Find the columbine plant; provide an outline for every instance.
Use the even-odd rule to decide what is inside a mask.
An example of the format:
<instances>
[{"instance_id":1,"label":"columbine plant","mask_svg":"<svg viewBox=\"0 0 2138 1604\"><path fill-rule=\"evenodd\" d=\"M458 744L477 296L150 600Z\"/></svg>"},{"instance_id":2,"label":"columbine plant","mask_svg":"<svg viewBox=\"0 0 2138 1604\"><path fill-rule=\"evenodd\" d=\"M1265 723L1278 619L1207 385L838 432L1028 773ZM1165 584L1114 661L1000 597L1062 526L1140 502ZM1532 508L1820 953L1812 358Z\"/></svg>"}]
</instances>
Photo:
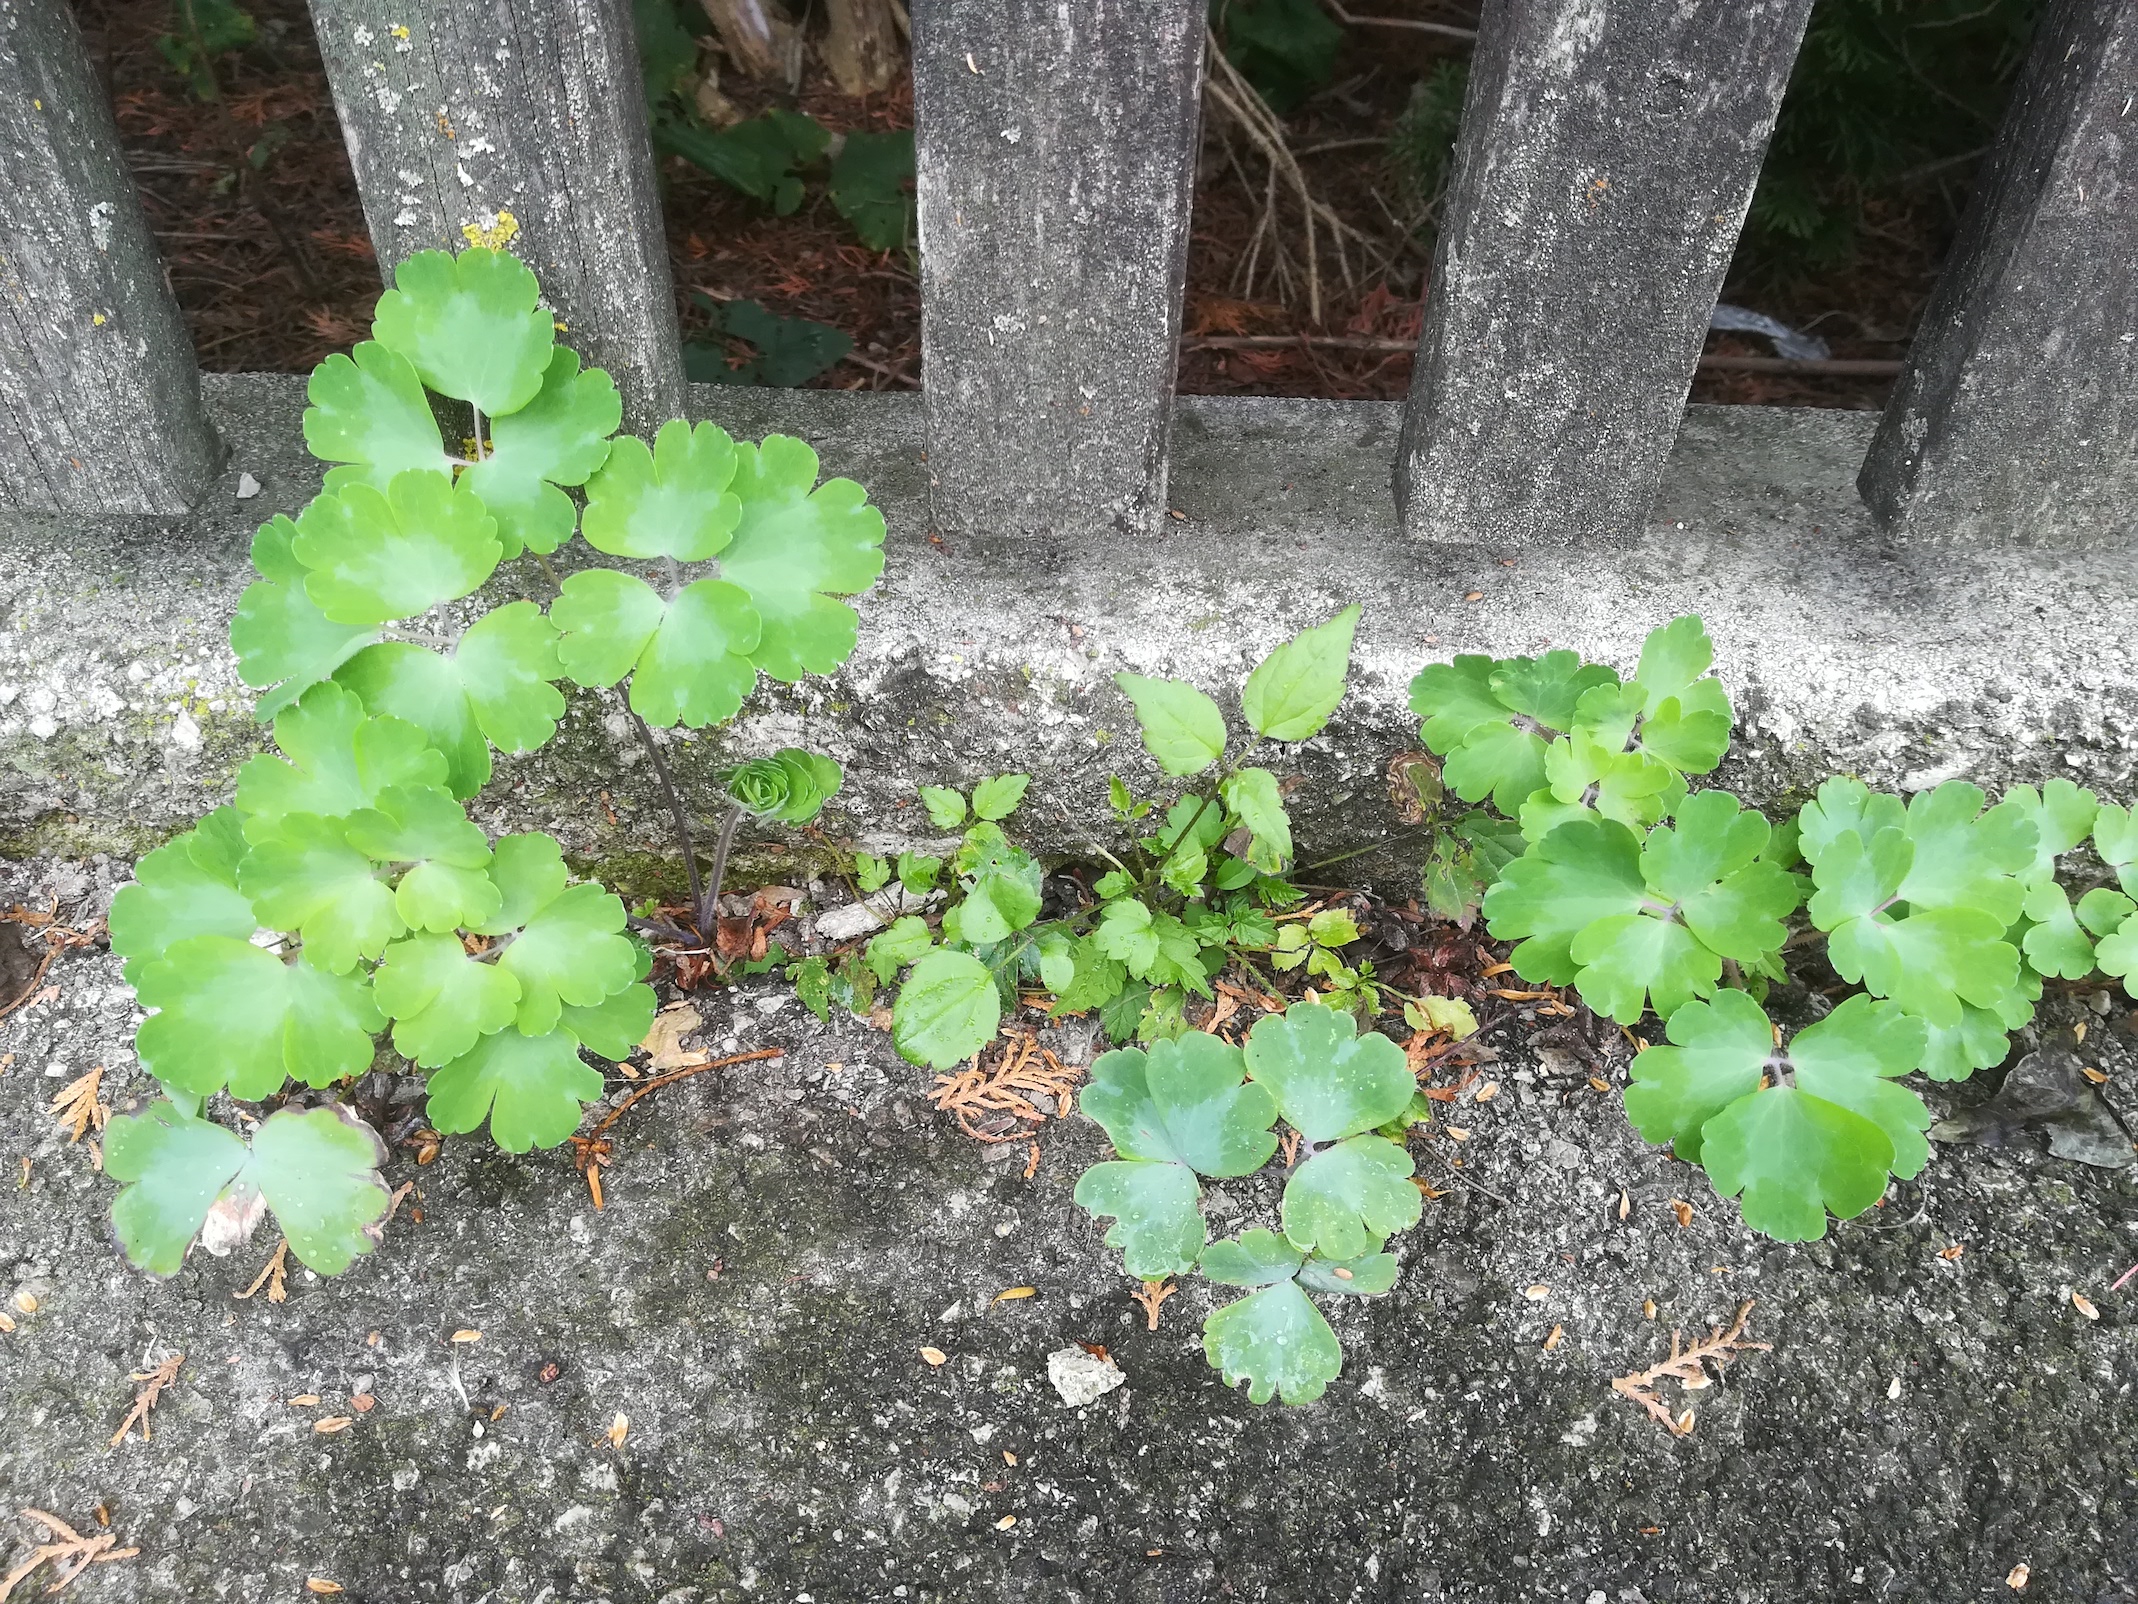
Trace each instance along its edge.
<instances>
[{"instance_id":1,"label":"columbine plant","mask_svg":"<svg viewBox=\"0 0 2138 1604\"><path fill-rule=\"evenodd\" d=\"M1501 661L1469 656L1423 670L1410 690L1428 748L1443 756L1447 789L1517 818L1527 846L1482 897L1491 934L1517 941L1510 960L1525 979L1575 987L1591 1008L1631 1028L1653 1009L1670 1040L1635 1057L1627 1111L1644 1136L1705 1167L1721 1195L1739 1197L1747 1224L1784 1240L1808 1240L1872 1205L1893 1175L1910 1178L1927 1162L1928 1109L1900 1077L1958 1080L2003 1060L2041 995L2043 976L2130 975L2138 963L2131 876L2138 840L2126 812L2065 781L2015 789L1993 808L1977 786L1952 780L1902 802L1846 777L1829 781L1780 829L1724 791L1689 792L1687 778L1712 772L1726 753L1732 714L1699 619L1683 616L1650 635L1631 682L1566 650ZM1835 974L1864 990L1788 1040L1762 1007L1770 983L1786 979L1785 953L1822 940ZM2089 837L2124 886L2092 888L2074 906L2056 878L2060 860Z\"/></svg>"},{"instance_id":2,"label":"columbine plant","mask_svg":"<svg viewBox=\"0 0 2138 1604\"><path fill-rule=\"evenodd\" d=\"M843 601L879 576L884 522L851 480L817 481L817 456L799 439L738 443L712 424L666 423L651 443L614 435L621 413L612 381L560 345L532 273L509 254L476 249L410 257L379 301L372 339L314 371L303 429L313 453L336 467L299 517L271 519L253 542L260 579L241 597L230 638L280 751L245 764L234 801L141 862L111 909L112 943L147 1009L137 1048L168 1097L110 1124L104 1168L123 1185L113 1215L127 1257L155 1273L175 1272L192 1242L226 1253L271 1209L301 1263L334 1274L374 1244L388 1206L379 1138L342 1103L281 1107L242 1137L203 1115L209 1098L273 1101L294 1082L323 1093L372 1067L380 1035L429 1078L428 1121L444 1134L488 1129L508 1152L562 1144L605 1082L585 1058L622 1059L645 1034L654 1010L648 950L625 933L625 909L599 885L573 882L556 840L536 832L490 840L462 808L490 778L494 752L528 752L550 739L566 706L556 682L626 687L627 706L662 778L697 889L686 815L648 725L706 727L733 717L763 672L786 682L837 668L856 644L856 615ZM839 785L837 765L791 749L732 773L723 854L741 811L803 823ZM632 565L583 567L557 582L548 561L576 532L593 551ZM554 591L548 611L524 595L467 618L462 603L501 576L512 589ZM702 934L712 931L709 899L694 895Z\"/></svg>"}]
</instances>

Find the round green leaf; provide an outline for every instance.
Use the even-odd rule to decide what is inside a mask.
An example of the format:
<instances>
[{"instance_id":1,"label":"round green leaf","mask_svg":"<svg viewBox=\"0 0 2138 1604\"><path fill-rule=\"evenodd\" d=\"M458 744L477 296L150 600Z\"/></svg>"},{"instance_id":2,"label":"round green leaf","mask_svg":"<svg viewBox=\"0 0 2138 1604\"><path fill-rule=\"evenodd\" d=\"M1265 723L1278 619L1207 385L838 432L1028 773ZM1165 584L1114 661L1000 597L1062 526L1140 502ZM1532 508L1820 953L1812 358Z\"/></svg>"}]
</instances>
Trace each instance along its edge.
<instances>
[{"instance_id":1,"label":"round green leaf","mask_svg":"<svg viewBox=\"0 0 2138 1604\"><path fill-rule=\"evenodd\" d=\"M372 982L378 1006L394 1019L393 1039L396 1049L421 1067L438 1068L469 1052L480 1037L503 1030L516 1019L520 997L519 981L498 967L471 959L455 935L425 933L389 945Z\"/></svg>"},{"instance_id":2,"label":"round green leaf","mask_svg":"<svg viewBox=\"0 0 2138 1604\"><path fill-rule=\"evenodd\" d=\"M240 678L248 685L268 692L256 704L255 717L264 723L332 673L360 649L378 638L376 626L334 623L322 613L304 588L309 572L290 549L298 528L287 516L277 515L255 533L251 554L255 567L264 577L242 593L230 626L230 642L238 658Z\"/></svg>"},{"instance_id":3,"label":"round green leaf","mask_svg":"<svg viewBox=\"0 0 2138 1604\"><path fill-rule=\"evenodd\" d=\"M396 717L369 717L357 693L332 682L309 689L298 703L276 716L274 736L288 761L265 755L250 759L239 769L235 806L245 818L248 836L257 822L293 812L339 818L373 803L388 786L435 785L444 783L448 768L444 756L430 745L421 729Z\"/></svg>"},{"instance_id":4,"label":"round green leaf","mask_svg":"<svg viewBox=\"0 0 2138 1604\"><path fill-rule=\"evenodd\" d=\"M267 1118L253 1134L250 1160L237 1184L258 1187L299 1262L319 1274L334 1275L377 1245L392 1196L377 1171L388 1155L375 1131L339 1105L305 1110L284 1109Z\"/></svg>"},{"instance_id":5,"label":"round green leaf","mask_svg":"<svg viewBox=\"0 0 2138 1604\"><path fill-rule=\"evenodd\" d=\"M906 1060L939 1070L948 1069L979 1052L993 1040L1000 1023L1001 1001L992 975L984 964L969 954L939 949L919 958L902 987L893 1009L893 1042Z\"/></svg>"},{"instance_id":6,"label":"round green leaf","mask_svg":"<svg viewBox=\"0 0 2138 1604\"><path fill-rule=\"evenodd\" d=\"M620 900L597 884L585 883L568 887L536 909L523 928L504 945L496 966L520 983L517 1022L522 1034L540 1037L556 1027L563 1004L590 1009L631 984L636 976L637 952L622 933L626 915Z\"/></svg>"},{"instance_id":7,"label":"round green leaf","mask_svg":"<svg viewBox=\"0 0 2138 1604\"><path fill-rule=\"evenodd\" d=\"M515 1153L561 1145L579 1127L585 1104L598 1100L605 1089L602 1074L581 1061L577 1036L560 1028L538 1036L507 1029L482 1037L470 1050L430 1076L426 1115L433 1127L445 1134L473 1132L487 1119L492 1139L502 1150Z\"/></svg>"},{"instance_id":8,"label":"round green leaf","mask_svg":"<svg viewBox=\"0 0 2138 1604\"><path fill-rule=\"evenodd\" d=\"M1671 1045L1655 1045L1633 1057L1625 1100L1626 1115L1646 1141L1658 1145L1671 1144L1679 1158L1700 1162L1702 1127L1724 1108L1757 1091L1770 1054L1776 1051L1768 1017L1760 1005L1744 992L1724 989L1707 1002L1690 1002L1669 1015L1666 1028Z\"/></svg>"},{"instance_id":9,"label":"round green leaf","mask_svg":"<svg viewBox=\"0 0 2138 1604\"><path fill-rule=\"evenodd\" d=\"M314 369L307 386L309 404L302 421L306 443L313 455L327 462L352 465L330 477L330 489L351 482L368 482L382 490L401 471L427 471L443 476L450 472L452 459L443 449L439 427L417 371L405 358L375 340L358 343L348 355L331 354Z\"/></svg>"},{"instance_id":10,"label":"round green leaf","mask_svg":"<svg viewBox=\"0 0 2138 1604\"><path fill-rule=\"evenodd\" d=\"M539 288L533 272L511 255L478 247L454 256L442 251L424 251L406 258L395 271L393 288L382 294L375 312L374 335L379 342L407 359L430 390L465 401L491 416L513 413L533 400L541 387L556 336L553 318L538 308Z\"/></svg>"},{"instance_id":11,"label":"round green leaf","mask_svg":"<svg viewBox=\"0 0 2138 1604\"><path fill-rule=\"evenodd\" d=\"M1242 689L1242 712L1250 727L1267 738L1290 742L1305 741L1320 731L1343 698L1354 632L1362 609L1355 604L1345 607L1328 623L1308 629L1277 648L1250 674Z\"/></svg>"},{"instance_id":12,"label":"round green leaf","mask_svg":"<svg viewBox=\"0 0 2138 1604\"><path fill-rule=\"evenodd\" d=\"M1301 1268L1298 1278L1300 1286L1309 1291L1351 1296L1371 1296L1383 1294L1392 1288L1399 1273L1399 1263L1391 1253L1375 1253L1345 1260L1333 1260L1318 1256L1309 1259Z\"/></svg>"},{"instance_id":13,"label":"round green leaf","mask_svg":"<svg viewBox=\"0 0 2138 1604\"><path fill-rule=\"evenodd\" d=\"M670 558L687 563L710 559L725 549L741 515L741 502L729 488L737 467L738 449L725 431L708 422L692 426L679 418L662 425L651 450L633 435L616 440L605 465L588 482L584 534L590 545L610 555L641 559Z\"/></svg>"},{"instance_id":14,"label":"round green leaf","mask_svg":"<svg viewBox=\"0 0 2138 1604\"><path fill-rule=\"evenodd\" d=\"M584 1049L612 1062L624 1060L648 1035L656 1012L657 1000L651 986L634 983L588 1007L565 1005L560 1012L560 1028L572 1033Z\"/></svg>"},{"instance_id":15,"label":"round green leaf","mask_svg":"<svg viewBox=\"0 0 2138 1604\"><path fill-rule=\"evenodd\" d=\"M309 961L333 973L347 972L362 958L375 958L406 929L391 887L379 878L375 861L349 842L346 821L294 813L263 822L239 876L262 920L275 929L300 934Z\"/></svg>"},{"instance_id":16,"label":"round green leaf","mask_svg":"<svg viewBox=\"0 0 2138 1604\"><path fill-rule=\"evenodd\" d=\"M220 1126L182 1113L160 1099L136 1115L117 1115L110 1120L103 1135L103 1169L107 1177L123 1184L111 1207L115 1231L127 1259L137 1268L162 1277L176 1274L215 1201L244 1166L249 1152L243 1140Z\"/></svg>"},{"instance_id":17,"label":"round green leaf","mask_svg":"<svg viewBox=\"0 0 2138 1604\"><path fill-rule=\"evenodd\" d=\"M1306 1255L1277 1234L1259 1226L1244 1232L1241 1238L1210 1243L1201 1253L1200 1268L1205 1278L1220 1284L1247 1287L1263 1287L1291 1279L1298 1273Z\"/></svg>"},{"instance_id":18,"label":"round green leaf","mask_svg":"<svg viewBox=\"0 0 2138 1604\"><path fill-rule=\"evenodd\" d=\"M621 419L620 399L608 374L600 369L581 371L577 353L559 346L550 356L540 391L523 409L496 418L489 432L486 455L463 472L462 480L496 519L504 558L511 559L526 550L549 554L571 536L578 513L570 498L558 487L585 484L610 455L610 439Z\"/></svg>"},{"instance_id":19,"label":"round green leaf","mask_svg":"<svg viewBox=\"0 0 2138 1604\"><path fill-rule=\"evenodd\" d=\"M1295 1246L1337 1260L1348 1260L1376 1252L1388 1235L1416 1224L1422 1212L1422 1194L1409 1182L1415 1166L1408 1152L1382 1136L1369 1134L1356 1136L1318 1152L1295 1170L1287 1182L1280 1209L1284 1235Z\"/></svg>"},{"instance_id":20,"label":"round green leaf","mask_svg":"<svg viewBox=\"0 0 2138 1604\"><path fill-rule=\"evenodd\" d=\"M141 1025L136 1046L150 1072L172 1088L203 1098L227 1087L235 1098L254 1102L280 1091L290 1077L320 1087L370 1067L374 1034L383 1023L369 987L355 976L331 974L309 962L290 963L246 941L214 934L189 937L170 946L163 957L143 965L134 984L143 1007L159 1010Z\"/></svg>"},{"instance_id":21,"label":"round green leaf","mask_svg":"<svg viewBox=\"0 0 2138 1604\"><path fill-rule=\"evenodd\" d=\"M1082 1111L1106 1129L1121 1157L1184 1164L1204 1175L1219 1177L1248 1175L1261 1168L1275 1151L1276 1102L1266 1086L1245 1080L1245 1059L1239 1049L1205 1032L1192 1032L1178 1039L1155 1041L1148 1050L1122 1049L1103 1054L1092 1064L1091 1081L1079 1100Z\"/></svg>"},{"instance_id":22,"label":"round green leaf","mask_svg":"<svg viewBox=\"0 0 2138 1604\"><path fill-rule=\"evenodd\" d=\"M1355 1021L1348 1012L1299 1003L1280 1015L1265 1016L1250 1032L1244 1060L1255 1081L1269 1088L1285 1118L1311 1143L1333 1142L1385 1124L1405 1111L1417 1086L1401 1048L1377 1032L1357 1037Z\"/></svg>"},{"instance_id":23,"label":"round green leaf","mask_svg":"<svg viewBox=\"0 0 2138 1604\"><path fill-rule=\"evenodd\" d=\"M1740 1197L1745 1224L1780 1241L1811 1241L1825 1235L1827 1213L1848 1219L1872 1206L1884 1192L1894 1155L1891 1142L1877 1124L1859 1114L1793 1087L1777 1087L1734 1103L1710 1120L1703 1131L1703 1162L1719 1195Z\"/></svg>"},{"instance_id":24,"label":"round green leaf","mask_svg":"<svg viewBox=\"0 0 2138 1604\"><path fill-rule=\"evenodd\" d=\"M108 915L111 949L127 960L127 974L131 980L140 966L161 956L172 945L195 935L216 934L246 942L260 923L251 900L241 891L236 868L247 849L236 808L224 806L207 816L193 829L141 858L135 865L133 881L115 894Z\"/></svg>"},{"instance_id":25,"label":"round green leaf","mask_svg":"<svg viewBox=\"0 0 2138 1604\"><path fill-rule=\"evenodd\" d=\"M1576 937L1597 920L1636 913L1648 897L1641 871L1641 843L1631 830L1615 821L1578 820L1560 825L1506 867L1483 903L1491 934L1501 939L1520 939L1511 959L1525 980L1572 984L1580 969L1570 950Z\"/></svg>"},{"instance_id":26,"label":"round green leaf","mask_svg":"<svg viewBox=\"0 0 2138 1604\"><path fill-rule=\"evenodd\" d=\"M1115 1218L1104 1239L1107 1245L1122 1249L1124 1266L1128 1273L1144 1280L1184 1274L1195 1267L1208 1233L1199 1210L1199 1186L1193 1172L1181 1164L1115 1160L1094 1165L1083 1173L1074 1189L1074 1201L1096 1216Z\"/></svg>"},{"instance_id":27,"label":"round green leaf","mask_svg":"<svg viewBox=\"0 0 2138 1604\"><path fill-rule=\"evenodd\" d=\"M352 483L318 497L299 514L290 550L310 571L304 583L308 597L330 621L350 625L372 625L412 617L477 590L493 573L501 555L496 523L472 490L432 473L410 472L397 475L384 492L367 483Z\"/></svg>"},{"instance_id":28,"label":"round green leaf","mask_svg":"<svg viewBox=\"0 0 2138 1604\"><path fill-rule=\"evenodd\" d=\"M631 707L651 725L662 728L679 724L695 729L733 718L754 685L758 669L751 656L759 641L760 621L748 595L734 584L701 579L678 592L634 669L630 693Z\"/></svg>"},{"instance_id":29,"label":"round green leaf","mask_svg":"<svg viewBox=\"0 0 2138 1604\"><path fill-rule=\"evenodd\" d=\"M1214 1311L1204 1323L1204 1346L1209 1363L1220 1371L1228 1388L1246 1379L1250 1403L1261 1405L1277 1394L1287 1405L1304 1405L1317 1400L1342 1368L1342 1350L1332 1329L1295 1282L1288 1279Z\"/></svg>"},{"instance_id":30,"label":"round green leaf","mask_svg":"<svg viewBox=\"0 0 2138 1604\"><path fill-rule=\"evenodd\" d=\"M816 487L817 453L802 440L772 434L759 447L739 446L733 488L742 509L732 538L720 555L721 577L743 590L762 622L762 634L751 650L757 666L776 679L791 683L807 673L828 674L845 662L857 640L857 614L835 598L867 590L883 571L884 518L855 481L836 477Z\"/></svg>"}]
</instances>

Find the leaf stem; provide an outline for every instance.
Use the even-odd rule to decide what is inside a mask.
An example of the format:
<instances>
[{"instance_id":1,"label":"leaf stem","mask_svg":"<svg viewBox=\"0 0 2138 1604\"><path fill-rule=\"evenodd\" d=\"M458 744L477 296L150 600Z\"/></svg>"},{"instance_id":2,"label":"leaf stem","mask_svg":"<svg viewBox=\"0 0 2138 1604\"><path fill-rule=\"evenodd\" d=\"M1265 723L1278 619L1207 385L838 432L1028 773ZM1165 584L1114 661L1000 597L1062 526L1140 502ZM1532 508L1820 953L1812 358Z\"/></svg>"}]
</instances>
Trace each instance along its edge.
<instances>
[{"instance_id":1,"label":"leaf stem","mask_svg":"<svg viewBox=\"0 0 2138 1604\"><path fill-rule=\"evenodd\" d=\"M701 910L704 901L694 846L688 823L688 816L664 756L649 727L638 713L625 702L626 710L642 741L669 807L685 864L694 915ZM712 938L705 936L709 945Z\"/></svg>"},{"instance_id":2,"label":"leaf stem","mask_svg":"<svg viewBox=\"0 0 2138 1604\"><path fill-rule=\"evenodd\" d=\"M723 880L735 833L746 811L741 803L731 801L723 821L717 844L706 898L699 910L699 923L702 936L714 953L714 963L718 967L717 940L718 906Z\"/></svg>"},{"instance_id":3,"label":"leaf stem","mask_svg":"<svg viewBox=\"0 0 2138 1604\"><path fill-rule=\"evenodd\" d=\"M472 429L475 446L475 460L480 463L490 454L486 449L482 413L479 407L471 402Z\"/></svg>"}]
</instances>

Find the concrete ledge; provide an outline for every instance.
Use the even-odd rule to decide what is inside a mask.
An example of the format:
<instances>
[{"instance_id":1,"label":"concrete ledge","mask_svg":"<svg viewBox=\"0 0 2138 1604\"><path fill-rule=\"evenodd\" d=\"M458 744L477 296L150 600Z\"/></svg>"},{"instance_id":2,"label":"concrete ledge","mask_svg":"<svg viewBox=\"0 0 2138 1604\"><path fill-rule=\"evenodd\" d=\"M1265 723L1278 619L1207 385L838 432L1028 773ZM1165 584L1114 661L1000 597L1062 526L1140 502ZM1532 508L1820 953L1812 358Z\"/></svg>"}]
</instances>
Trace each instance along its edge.
<instances>
[{"instance_id":1,"label":"concrete ledge","mask_svg":"<svg viewBox=\"0 0 2138 1604\"><path fill-rule=\"evenodd\" d=\"M1743 718L1727 779L1761 804L1785 802L1834 769L1909 788L1962 774L1992 785L2064 773L2124 796L2132 771L2138 688L2129 623L2138 594L2137 549L1894 550L1877 536L1851 485L1874 419L1832 411L1693 408L1653 518L1613 544L1524 551L1403 542L1387 485L1399 414L1394 405L1224 398L1183 399L1175 432L1174 508L1162 540L930 541L916 398L699 388L693 405L739 433L797 432L882 501L890 526L887 579L862 604L861 648L836 682L766 690L738 725L675 746L687 785L727 757L802 741L840 757L851 779L830 824L881 845L912 838L912 787L1018 766L1041 776L1022 820L1040 847L1067 850L1100 833L1106 772L1153 776L1108 676L1118 667L1186 676L1222 693L1277 639L1353 600L1365 603L1354 697L1298 761L1322 781L1300 808L1303 845L1332 853L1394 829L1379 780L1387 757L1417 740L1404 692L1418 666L1459 652L1575 647L1629 666L1644 631L1681 610L1705 615ZM132 851L221 801L259 737L224 639L255 525L313 495L320 473L300 445L301 379L253 375L208 380L231 465L204 512L188 520L0 519L0 848ZM610 862L627 882L662 843L660 809L611 698L581 693L552 747L503 764L482 806L501 824L552 828L582 860ZM264 488L238 501L239 474Z\"/></svg>"}]
</instances>

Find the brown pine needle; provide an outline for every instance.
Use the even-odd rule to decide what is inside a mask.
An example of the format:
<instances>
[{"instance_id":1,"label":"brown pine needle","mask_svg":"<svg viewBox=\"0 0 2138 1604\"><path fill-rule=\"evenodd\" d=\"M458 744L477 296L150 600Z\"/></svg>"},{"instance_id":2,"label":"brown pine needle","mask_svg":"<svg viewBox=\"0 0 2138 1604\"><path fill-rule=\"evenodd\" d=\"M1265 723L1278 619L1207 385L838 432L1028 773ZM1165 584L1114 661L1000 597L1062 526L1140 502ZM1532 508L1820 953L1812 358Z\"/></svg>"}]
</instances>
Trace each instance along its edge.
<instances>
[{"instance_id":1,"label":"brown pine needle","mask_svg":"<svg viewBox=\"0 0 2138 1604\"><path fill-rule=\"evenodd\" d=\"M108 1531L86 1538L54 1514L28 1506L20 1511L21 1518L41 1524L53 1540L34 1548L28 1557L0 1580L0 1604L4 1604L16 1587L41 1565L51 1563L55 1579L44 1589L47 1594L58 1593L92 1564L138 1556L138 1547L117 1548L117 1538Z\"/></svg>"},{"instance_id":2,"label":"brown pine needle","mask_svg":"<svg viewBox=\"0 0 2138 1604\"><path fill-rule=\"evenodd\" d=\"M66 1086L51 1099L50 1108L53 1118L69 1128L69 1144L77 1143L92 1126L100 1133L105 1127L111 1111L99 1095L103 1066L98 1065Z\"/></svg>"},{"instance_id":3,"label":"brown pine needle","mask_svg":"<svg viewBox=\"0 0 2138 1604\"><path fill-rule=\"evenodd\" d=\"M130 1378L145 1384L121 1426L110 1439L108 1449L115 1449L138 1423L143 1443L150 1440L149 1415L164 1389L175 1381L186 1355L178 1352L165 1360L152 1371L135 1373Z\"/></svg>"},{"instance_id":4,"label":"brown pine needle","mask_svg":"<svg viewBox=\"0 0 2138 1604\"><path fill-rule=\"evenodd\" d=\"M1147 1321L1147 1330L1156 1331L1159 1327L1161 1307L1166 1300L1177 1292L1178 1288L1171 1279L1163 1280L1147 1280L1130 1296L1145 1310Z\"/></svg>"},{"instance_id":5,"label":"brown pine needle","mask_svg":"<svg viewBox=\"0 0 2138 1604\"><path fill-rule=\"evenodd\" d=\"M1611 1388L1639 1406L1674 1436L1686 1436L1693 1430L1693 1412L1689 1409L1675 1416L1657 1392L1657 1384L1664 1379L1677 1380L1686 1390L1699 1390L1713 1383L1707 1366L1712 1364L1718 1371L1748 1351L1771 1351L1771 1344L1743 1338L1746 1319L1756 1303L1749 1299L1741 1305L1727 1331L1713 1326L1709 1338L1688 1348L1683 1347L1681 1330L1672 1330L1670 1356L1651 1367L1611 1379Z\"/></svg>"},{"instance_id":6,"label":"brown pine needle","mask_svg":"<svg viewBox=\"0 0 2138 1604\"><path fill-rule=\"evenodd\" d=\"M1033 1036L1021 1033L1006 1039L994 1064L983 1066L984 1052L957 1074L939 1076L928 1095L935 1108L952 1114L966 1135L987 1144L1029 1141L1048 1118L1029 1098L1043 1094L1055 1104L1055 1118L1065 1117L1083 1071L1066 1067Z\"/></svg>"},{"instance_id":7,"label":"brown pine needle","mask_svg":"<svg viewBox=\"0 0 2138 1604\"><path fill-rule=\"evenodd\" d=\"M253 1282L243 1291L232 1296L239 1300L251 1300L265 1285L268 1302L278 1304L288 1301L285 1281L288 1241L285 1236L278 1243L276 1249Z\"/></svg>"}]
</instances>

